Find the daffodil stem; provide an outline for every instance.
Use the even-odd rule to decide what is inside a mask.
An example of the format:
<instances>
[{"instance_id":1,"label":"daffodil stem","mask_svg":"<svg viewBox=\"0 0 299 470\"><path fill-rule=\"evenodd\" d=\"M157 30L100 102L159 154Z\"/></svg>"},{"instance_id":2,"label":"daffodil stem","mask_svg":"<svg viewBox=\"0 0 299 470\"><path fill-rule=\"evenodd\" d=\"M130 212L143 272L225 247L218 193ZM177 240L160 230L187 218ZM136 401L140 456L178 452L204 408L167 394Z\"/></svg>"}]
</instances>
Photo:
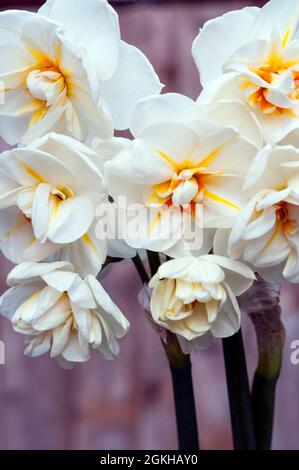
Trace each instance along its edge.
<instances>
[{"instance_id":1,"label":"daffodil stem","mask_svg":"<svg viewBox=\"0 0 299 470\"><path fill-rule=\"evenodd\" d=\"M192 377L192 368L190 354L186 355L182 352L176 336L167 331L167 343L163 344L169 363L171 373L173 388L176 416L178 438L179 450L199 450L199 444L194 393Z\"/></svg>"},{"instance_id":2,"label":"daffodil stem","mask_svg":"<svg viewBox=\"0 0 299 470\"><path fill-rule=\"evenodd\" d=\"M190 356L183 353L176 336L168 331L166 333L166 341L161 341L168 360L172 379L173 390L176 418L179 450L199 450L199 445L195 401L194 395ZM154 276L158 270L161 263L159 254L155 252L147 251L151 275ZM133 261L143 283L148 283L148 276L142 261L138 255L131 260Z\"/></svg>"},{"instance_id":3,"label":"daffodil stem","mask_svg":"<svg viewBox=\"0 0 299 470\"><path fill-rule=\"evenodd\" d=\"M161 263L159 255L159 253L147 250L147 254L150 268L151 272L151 275L154 276L158 270L159 267Z\"/></svg>"},{"instance_id":4,"label":"daffodil stem","mask_svg":"<svg viewBox=\"0 0 299 470\"><path fill-rule=\"evenodd\" d=\"M247 371L245 354L241 330L234 335L223 339L223 348L228 392L230 409L234 448L236 450L256 450L256 440L255 436L253 415Z\"/></svg>"},{"instance_id":5,"label":"daffodil stem","mask_svg":"<svg viewBox=\"0 0 299 470\"><path fill-rule=\"evenodd\" d=\"M279 375L279 371L275 377L268 377L261 373L258 368L255 374L252 389L252 402L257 444L257 450L270 450L271 448L272 437L274 416L275 400L276 386Z\"/></svg>"},{"instance_id":6,"label":"daffodil stem","mask_svg":"<svg viewBox=\"0 0 299 470\"><path fill-rule=\"evenodd\" d=\"M244 294L240 299L242 308L248 315L253 323L256 332L258 351L258 365L254 377L251 395L257 448L259 450L267 450L271 449L274 414L276 385L280 373L285 337L285 330L281 318L280 295L280 284L269 282L257 275L257 279L249 291Z\"/></svg>"},{"instance_id":7,"label":"daffodil stem","mask_svg":"<svg viewBox=\"0 0 299 470\"><path fill-rule=\"evenodd\" d=\"M138 254L133 258L132 257L132 262L133 262L143 284L148 284L149 280L149 277L147 272L141 259Z\"/></svg>"}]
</instances>

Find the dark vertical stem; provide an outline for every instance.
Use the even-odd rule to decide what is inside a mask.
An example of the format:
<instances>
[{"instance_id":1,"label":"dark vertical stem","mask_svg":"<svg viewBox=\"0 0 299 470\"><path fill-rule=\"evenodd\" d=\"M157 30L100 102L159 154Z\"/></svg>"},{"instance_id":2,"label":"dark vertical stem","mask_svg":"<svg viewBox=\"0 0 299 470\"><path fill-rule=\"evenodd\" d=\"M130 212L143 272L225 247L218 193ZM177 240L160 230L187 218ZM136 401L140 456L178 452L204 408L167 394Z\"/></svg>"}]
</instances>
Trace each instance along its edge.
<instances>
[{"instance_id":1,"label":"dark vertical stem","mask_svg":"<svg viewBox=\"0 0 299 470\"><path fill-rule=\"evenodd\" d=\"M158 270L159 267L161 263L159 255L159 253L147 250L147 254L149 262L150 269L151 271L151 275L154 276Z\"/></svg>"},{"instance_id":2,"label":"dark vertical stem","mask_svg":"<svg viewBox=\"0 0 299 470\"><path fill-rule=\"evenodd\" d=\"M236 450L252 450L256 449L256 443L250 393L244 348L241 330L234 335L223 339L223 348L225 364L226 376L228 390L234 448Z\"/></svg>"},{"instance_id":3,"label":"dark vertical stem","mask_svg":"<svg viewBox=\"0 0 299 470\"><path fill-rule=\"evenodd\" d=\"M176 416L179 450L199 450L199 441L197 425L195 400L194 395L192 376L192 368L190 355L186 355L182 352L176 337L173 333L168 332L167 337L167 344L163 344L169 363L172 379Z\"/></svg>"},{"instance_id":4,"label":"dark vertical stem","mask_svg":"<svg viewBox=\"0 0 299 470\"><path fill-rule=\"evenodd\" d=\"M133 258L132 257L132 262L133 262L140 277L140 278L144 284L147 284L149 281L149 277L147 272L141 259L138 254Z\"/></svg>"},{"instance_id":5,"label":"dark vertical stem","mask_svg":"<svg viewBox=\"0 0 299 470\"><path fill-rule=\"evenodd\" d=\"M255 373L254 378L251 396L257 445L258 450L271 450L272 437L274 417L275 401L276 385L280 374L282 359L285 333L282 323L280 332L278 332L280 317L276 317L276 325L277 327L276 334L271 337L269 328L266 334L257 329L259 357L258 367ZM274 322L272 317L272 327ZM271 312L268 312L270 317Z\"/></svg>"},{"instance_id":6,"label":"dark vertical stem","mask_svg":"<svg viewBox=\"0 0 299 470\"><path fill-rule=\"evenodd\" d=\"M270 450L271 448L273 424L274 417L275 397L276 385L277 379L268 379L260 375L256 372L254 379L252 391L252 402L254 417L254 422L256 434L257 445L257 449L262 450Z\"/></svg>"}]
</instances>

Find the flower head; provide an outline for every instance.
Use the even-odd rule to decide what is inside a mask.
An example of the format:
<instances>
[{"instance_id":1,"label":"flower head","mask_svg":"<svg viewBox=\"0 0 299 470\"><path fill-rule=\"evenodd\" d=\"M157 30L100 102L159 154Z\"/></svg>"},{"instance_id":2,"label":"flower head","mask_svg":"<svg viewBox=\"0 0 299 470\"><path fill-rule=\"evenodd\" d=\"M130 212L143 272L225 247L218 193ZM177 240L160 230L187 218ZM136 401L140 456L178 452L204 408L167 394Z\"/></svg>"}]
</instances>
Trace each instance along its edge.
<instances>
[{"instance_id":1,"label":"flower head","mask_svg":"<svg viewBox=\"0 0 299 470\"><path fill-rule=\"evenodd\" d=\"M78 0L48 0L37 13L13 10L0 13L1 51L0 79L4 101L0 106L0 133L8 143L15 144L21 141L26 143L51 131L67 134L81 141L90 142L93 137L98 136L109 139L113 133L113 127L123 129L128 127L128 114L132 106L139 99L161 91L161 85L151 65L143 54L137 49L121 41L117 14L106 0L87 0L82 9L82 2Z\"/></svg>"},{"instance_id":2,"label":"flower head","mask_svg":"<svg viewBox=\"0 0 299 470\"><path fill-rule=\"evenodd\" d=\"M276 279L283 276L293 282L299 282L299 263L298 259L299 249L299 193L298 189L299 179L299 151L292 146L280 147L273 147L267 146L257 155L247 175L244 188L251 198L232 230L228 242L228 255L235 259L240 257L246 262L251 264L263 274Z\"/></svg>"},{"instance_id":3,"label":"flower head","mask_svg":"<svg viewBox=\"0 0 299 470\"><path fill-rule=\"evenodd\" d=\"M149 285L153 289L150 306L152 316L155 322L174 333L190 341L209 333L216 337L225 337L233 335L240 328L240 312L235 296L241 294L250 287L255 277L253 271L244 264L232 261L227 258L213 255L206 255L199 257L184 257L169 261L160 266L157 273L151 280Z\"/></svg>"},{"instance_id":4,"label":"flower head","mask_svg":"<svg viewBox=\"0 0 299 470\"><path fill-rule=\"evenodd\" d=\"M127 242L136 248L143 247L157 251L167 251L172 257L183 255L189 250L185 226L194 228L194 233L201 232L203 228L212 230L205 232L203 249L206 253L211 247L210 235L213 229L221 227L232 227L245 201L241 192L244 176L257 151L257 147L247 139L243 139L232 127L212 124L207 121L194 120L189 114L194 104L189 98L175 94L149 98L140 102L136 107L132 116L131 131L136 139L105 164L108 187L116 202L120 196L125 197L128 205L138 203L146 209L141 215L145 218L140 223L144 234L138 240L135 233L127 235ZM198 243L196 249L202 248Z\"/></svg>"},{"instance_id":5,"label":"flower head","mask_svg":"<svg viewBox=\"0 0 299 470\"><path fill-rule=\"evenodd\" d=\"M0 225L1 247L6 256L14 262L43 260L66 245L69 257L83 275L86 271L97 275L106 256L106 247L105 240L97 240L94 233L95 211L97 205L107 199L106 189L101 172L93 161L99 157L87 147L71 138L51 133L23 148L18 148L2 153L0 160L0 198L1 220Z\"/></svg>"},{"instance_id":6,"label":"flower head","mask_svg":"<svg viewBox=\"0 0 299 470\"><path fill-rule=\"evenodd\" d=\"M207 22L195 40L193 46L193 55L199 69L202 83L205 88L204 95L214 101L231 99L241 101L248 106L258 119L263 129L265 142L278 142L293 130L299 128L299 36L298 32L299 18L298 0L289 0L285 2L278 0L271 0L262 9L254 8L248 8L226 14L220 18Z\"/></svg>"},{"instance_id":7,"label":"flower head","mask_svg":"<svg viewBox=\"0 0 299 470\"><path fill-rule=\"evenodd\" d=\"M115 358L119 352L119 346L117 340L125 335L130 327L127 320L97 280L90 274L83 279L74 271L71 263L61 262L54 263L23 263L14 268L8 276L8 283L11 287L1 298L0 308L1 314L11 319L15 331L26 335L26 346L25 354L30 356L35 357L50 351L51 357L60 358L73 363L87 361L90 356L90 349L98 351L107 358Z\"/></svg>"}]
</instances>

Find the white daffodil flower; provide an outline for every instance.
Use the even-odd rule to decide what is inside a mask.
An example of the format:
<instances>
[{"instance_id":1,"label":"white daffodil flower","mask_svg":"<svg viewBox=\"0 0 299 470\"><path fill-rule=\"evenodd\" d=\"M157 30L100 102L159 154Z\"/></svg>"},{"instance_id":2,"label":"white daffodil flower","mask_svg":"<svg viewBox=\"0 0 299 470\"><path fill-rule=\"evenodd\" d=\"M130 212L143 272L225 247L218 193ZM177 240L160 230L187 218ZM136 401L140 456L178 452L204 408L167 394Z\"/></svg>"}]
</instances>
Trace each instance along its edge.
<instances>
[{"instance_id":1,"label":"white daffodil flower","mask_svg":"<svg viewBox=\"0 0 299 470\"><path fill-rule=\"evenodd\" d=\"M8 276L8 284L12 287L1 297L0 306L0 313L10 319L15 331L26 335L26 346L25 354L32 357L39 356L49 351L52 358L61 358L72 363L88 361L91 349L100 352L106 359L111 359L119 355L119 345L116 339L123 337L129 329L129 323L94 276L88 275L83 279L73 270L73 266L69 263L63 262L53 263L23 263L14 268Z\"/></svg>"},{"instance_id":2,"label":"white daffodil flower","mask_svg":"<svg viewBox=\"0 0 299 470\"><path fill-rule=\"evenodd\" d=\"M1 53L0 76L0 91L2 100L0 106L0 134L9 144L26 143L51 131L67 134L81 141L90 142L95 135L110 139L113 133L113 128L124 129L128 127L128 117L132 106L140 99L161 91L161 85L150 63L138 49L121 41L118 17L113 8L104 0L86 0L82 9L82 0L48 0L37 13L15 10L0 12L0 47Z\"/></svg>"},{"instance_id":3,"label":"white daffodil flower","mask_svg":"<svg viewBox=\"0 0 299 470\"><path fill-rule=\"evenodd\" d=\"M2 153L0 157L0 229L1 249L8 258L17 263L25 260L36 261L43 260L65 246L64 251L82 275L88 272L97 275L106 256L106 242L104 238L97 240L94 227L96 207L107 200L106 188L101 172L91 160L97 157L89 148L69 137L51 133L23 148L18 148Z\"/></svg>"},{"instance_id":4,"label":"white daffodil flower","mask_svg":"<svg viewBox=\"0 0 299 470\"><path fill-rule=\"evenodd\" d=\"M193 43L193 55L200 73L200 78L205 91L198 100L208 102L215 102L223 100L238 100L251 109L261 124L266 143L277 143L292 131L299 129L299 7L298 0L271 0L261 9L252 7L237 11L230 12L206 23Z\"/></svg>"},{"instance_id":5,"label":"white daffodil flower","mask_svg":"<svg viewBox=\"0 0 299 470\"><path fill-rule=\"evenodd\" d=\"M0 249L4 256L14 264L18 264L27 261L39 262L50 258L52 260L64 260L69 261L73 264L76 271L82 275L91 274L95 276L100 272L101 268L105 261L108 253L109 242L105 237L96 237L96 219L93 223L88 231L80 238L72 243L64 244L60 244L54 243L48 240L42 243L35 238L31 221L16 205L8 208L0 210Z\"/></svg>"},{"instance_id":6,"label":"white daffodil flower","mask_svg":"<svg viewBox=\"0 0 299 470\"><path fill-rule=\"evenodd\" d=\"M247 200L242 193L243 179L257 152L257 146L248 140L243 138L231 127L220 126L190 118L193 114L190 110L194 104L190 99L180 95L173 94L145 99L134 108L130 129L135 139L113 158L105 164L107 182L111 195L120 208L126 210L128 226L124 236L128 244L136 248L145 248L155 251L162 251L173 257L184 256L190 250L189 235L195 235L196 248L192 247L197 253L200 248L207 253L211 247L214 229L232 227L242 208ZM204 232L202 247L199 238L203 228Z\"/></svg>"},{"instance_id":7,"label":"white daffodil flower","mask_svg":"<svg viewBox=\"0 0 299 470\"><path fill-rule=\"evenodd\" d=\"M246 178L244 188L252 197L238 219L228 238L228 255L233 259L241 258L246 262L250 264L260 273L270 279L277 280L284 277L292 282L299 282L299 150L291 146L277 147L266 146L257 156L250 169ZM215 248L218 253L225 251L221 247L225 242L225 236L219 232L216 237Z\"/></svg>"},{"instance_id":8,"label":"white daffodil flower","mask_svg":"<svg viewBox=\"0 0 299 470\"><path fill-rule=\"evenodd\" d=\"M253 271L243 263L232 261L224 257L212 255L206 255L199 257L184 257L169 261L161 265L157 273L151 280L149 286L153 289L150 304L151 313L154 321L165 328L189 341L212 335L220 338L230 336L237 332L240 327L240 311L236 297L246 291L251 285L255 277Z\"/></svg>"}]
</instances>

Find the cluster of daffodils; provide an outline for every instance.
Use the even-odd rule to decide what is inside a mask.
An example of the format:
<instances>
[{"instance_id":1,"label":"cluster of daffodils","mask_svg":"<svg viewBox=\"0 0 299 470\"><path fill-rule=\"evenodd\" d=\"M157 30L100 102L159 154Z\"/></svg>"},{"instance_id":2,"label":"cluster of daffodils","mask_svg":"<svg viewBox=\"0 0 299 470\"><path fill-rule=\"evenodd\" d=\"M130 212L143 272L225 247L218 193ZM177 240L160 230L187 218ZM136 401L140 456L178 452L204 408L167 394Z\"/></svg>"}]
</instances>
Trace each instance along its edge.
<instances>
[{"instance_id":1,"label":"cluster of daffodils","mask_svg":"<svg viewBox=\"0 0 299 470\"><path fill-rule=\"evenodd\" d=\"M125 145L125 139L114 138L114 129L128 129L131 109L141 99L160 92L162 87L149 61L138 49L121 40L118 16L106 0L88 0L83 7L80 0L48 0L37 13L13 10L0 12L0 45L1 49L0 82L0 135L9 144L16 147L0 154L0 249L8 259L17 265L8 276L8 284L12 287L1 297L1 313L10 319L15 330L25 335L26 355L37 356L48 352L62 364L88 361L91 349L98 351L108 358L116 357L120 351L117 339L128 333L129 323L96 278L108 256L133 256L136 252L120 240L109 240L103 236L97 236L97 207L110 201L104 171L104 162Z\"/></svg>"},{"instance_id":2,"label":"cluster of daffodils","mask_svg":"<svg viewBox=\"0 0 299 470\"><path fill-rule=\"evenodd\" d=\"M162 86L150 63L138 49L121 40L117 14L105 0L86 0L83 10L80 0L48 0L37 13L13 10L0 13L1 62L0 67L0 136L14 148L0 155L0 247L4 255L16 265L8 277L10 288L1 298L1 313L10 319L15 330L26 336L26 355L35 356L48 352L63 364L87 361L93 349L110 358L117 356L119 351L118 339L127 333L130 324L96 279L108 257L131 258L140 250L154 251L167 257L150 282L150 309L153 321L177 336L183 349L189 351L197 342L233 335L240 327L240 312L236 298L252 285L256 272L268 279L299 281L299 0L272 0L261 9L253 7L228 13L205 24L194 41L192 51L203 89L196 101L176 93L160 94ZM133 139L116 137L113 131L129 129ZM99 222L104 205L109 215Z\"/></svg>"}]
</instances>

